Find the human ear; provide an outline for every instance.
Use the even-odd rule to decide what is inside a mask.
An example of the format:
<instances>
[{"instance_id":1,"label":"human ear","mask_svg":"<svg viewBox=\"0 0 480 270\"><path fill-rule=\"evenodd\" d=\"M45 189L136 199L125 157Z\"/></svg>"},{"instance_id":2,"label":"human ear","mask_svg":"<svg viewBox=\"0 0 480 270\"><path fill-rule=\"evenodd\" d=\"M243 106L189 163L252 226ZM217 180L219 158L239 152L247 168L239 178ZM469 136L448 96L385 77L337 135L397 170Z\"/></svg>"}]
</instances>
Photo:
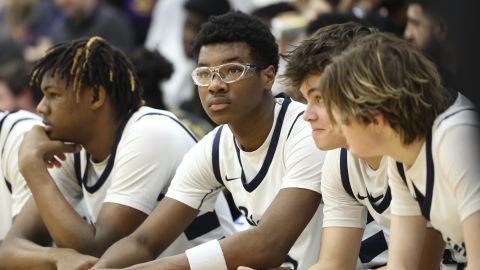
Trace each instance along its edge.
<instances>
[{"instance_id":1,"label":"human ear","mask_svg":"<svg viewBox=\"0 0 480 270\"><path fill-rule=\"evenodd\" d=\"M264 83L265 87L266 90L270 91L273 85L276 75L275 68L271 65L266 68L262 70L261 75L262 73L262 82Z\"/></svg>"},{"instance_id":2,"label":"human ear","mask_svg":"<svg viewBox=\"0 0 480 270\"><path fill-rule=\"evenodd\" d=\"M381 133L380 132L384 127L386 124L386 120L383 114L381 113L376 113L373 119L372 123L374 127L374 131L377 133Z\"/></svg>"}]
</instances>

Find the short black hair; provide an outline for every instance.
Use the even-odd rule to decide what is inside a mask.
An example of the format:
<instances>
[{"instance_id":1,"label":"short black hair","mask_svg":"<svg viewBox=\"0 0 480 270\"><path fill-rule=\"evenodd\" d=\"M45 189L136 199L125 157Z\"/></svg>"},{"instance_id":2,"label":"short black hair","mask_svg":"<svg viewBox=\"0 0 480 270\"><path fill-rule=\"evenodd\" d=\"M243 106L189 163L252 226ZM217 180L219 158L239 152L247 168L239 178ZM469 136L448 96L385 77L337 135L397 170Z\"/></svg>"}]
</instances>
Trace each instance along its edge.
<instances>
[{"instance_id":1,"label":"short black hair","mask_svg":"<svg viewBox=\"0 0 480 270\"><path fill-rule=\"evenodd\" d=\"M366 26L356 22L348 22L341 24L335 24L320 28L312 35L308 38L304 40L294 49L284 56L287 61L286 69L282 77L296 88L298 88L307 75L317 73L323 72L326 66L332 62L332 58L336 56L346 49L352 42L356 38L368 35L378 30Z\"/></svg>"},{"instance_id":2,"label":"short black hair","mask_svg":"<svg viewBox=\"0 0 480 270\"><path fill-rule=\"evenodd\" d=\"M33 69L30 83L34 87L40 88L44 76L48 74L51 76L58 74L60 78L66 80L67 87L71 83L74 91L79 95L80 91L86 87L92 87L97 92L100 86L104 88L117 112L117 116L122 118L138 109L143 103L142 97L143 93L143 89L138 79L134 68L129 60L121 50L111 45L100 37L95 36L87 39L78 39L70 42L60 43L54 46L48 50L46 55L37 62Z\"/></svg>"},{"instance_id":3,"label":"short black hair","mask_svg":"<svg viewBox=\"0 0 480 270\"><path fill-rule=\"evenodd\" d=\"M200 48L205 45L229 42L244 42L248 44L250 48L250 53L256 65L265 68L272 64L277 71L279 61L278 46L273 35L270 31L267 25L257 18L239 11L231 11L222 15L210 17L208 21L202 25L201 29L197 36L196 40L193 47L193 54L195 59L198 59Z\"/></svg>"}]
</instances>

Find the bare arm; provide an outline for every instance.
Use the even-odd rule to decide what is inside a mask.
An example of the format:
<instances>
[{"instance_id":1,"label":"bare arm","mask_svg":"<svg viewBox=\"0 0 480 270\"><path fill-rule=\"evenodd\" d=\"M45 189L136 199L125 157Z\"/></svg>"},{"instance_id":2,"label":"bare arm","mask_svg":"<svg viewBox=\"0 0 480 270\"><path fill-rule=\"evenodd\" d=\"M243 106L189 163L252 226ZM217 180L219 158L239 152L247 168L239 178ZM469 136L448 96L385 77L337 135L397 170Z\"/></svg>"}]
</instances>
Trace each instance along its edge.
<instances>
[{"instance_id":1,"label":"bare arm","mask_svg":"<svg viewBox=\"0 0 480 270\"><path fill-rule=\"evenodd\" d=\"M55 264L48 252L48 248L43 246L51 245L51 240L35 205L33 198L30 198L20 213L15 219L0 249L0 255L1 267L8 269L27 269L34 266L40 269L48 269L52 267L55 269Z\"/></svg>"},{"instance_id":2,"label":"bare arm","mask_svg":"<svg viewBox=\"0 0 480 270\"><path fill-rule=\"evenodd\" d=\"M50 247L51 243L51 239L46 228L43 223L36 207L34 200L31 198L25 205L20 213L15 219L0 249L0 269L85 269L85 267L91 266L97 259L93 257L79 254L75 251L70 249L56 248Z\"/></svg>"},{"instance_id":3,"label":"bare arm","mask_svg":"<svg viewBox=\"0 0 480 270\"><path fill-rule=\"evenodd\" d=\"M93 269L108 267L123 267L142 262L153 260L175 240L186 228L194 219L199 211L170 198L165 197L156 207L153 212L135 232L117 242L108 249Z\"/></svg>"},{"instance_id":4,"label":"bare arm","mask_svg":"<svg viewBox=\"0 0 480 270\"><path fill-rule=\"evenodd\" d=\"M390 232L389 255L387 268L397 270L406 269L418 269L423 248L426 231L426 219L421 216L402 216L392 215L392 219L390 228Z\"/></svg>"},{"instance_id":5,"label":"bare arm","mask_svg":"<svg viewBox=\"0 0 480 270\"><path fill-rule=\"evenodd\" d=\"M66 145L59 141L50 141L42 128L37 126L26 134L19 151L19 167L31 190L40 214L48 231L59 247L72 248L82 253L99 256L114 242L134 231L148 215L138 210L122 205L111 203L104 203L98 216L96 224L92 225L87 222L78 214L61 193L48 171L46 161L51 161L53 156L61 156L66 152L73 152L79 150L74 146Z\"/></svg>"},{"instance_id":6,"label":"bare arm","mask_svg":"<svg viewBox=\"0 0 480 270\"><path fill-rule=\"evenodd\" d=\"M466 218L463 222L463 226L465 242L466 247L467 251L467 256L468 264L467 269L480 269L480 211L478 211Z\"/></svg>"},{"instance_id":7,"label":"bare arm","mask_svg":"<svg viewBox=\"0 0 480 270\"><path fill-rule=\"evenodd\" d=\"M425 232L425 237L422 254L420 260L419 269L432 270L439 270L440 266L442 260L445 247L445 243L443 240L441 233L436 230L432 228L427 228Z\"/></svg>"},{"instance_id":8,"label":"bare arm","mask_svg":"<svg viewBox=\"0 0 480 270\"><path fill-rule=\"evenodd\" d=\"M298 237L315 213L321 200L321 194L309 190L294 188L288 188L280 191L270 206L266 211L258 226L226 238L220 241L220 243L228 269L235 269L240 266L245 265L258 269L277 267L282 263L288 252ZM170 269L190 269L188 260L185 254L164 258L160 260L145 264L140 269Z\"/></svg>"},{"instance_id":9,"label":"bare arm","mask_svg":"<svg viewBox=\"0 0 480 270\"><path fill-rule=\"evenodd\" d=\"M326 227L328 228L323 228L322 233L320 251L319 259L316 264L309 268L311 270L334 269L355 269L357 262L359 251L364 230L359 228Z\"/></svg>"}]
</instances>

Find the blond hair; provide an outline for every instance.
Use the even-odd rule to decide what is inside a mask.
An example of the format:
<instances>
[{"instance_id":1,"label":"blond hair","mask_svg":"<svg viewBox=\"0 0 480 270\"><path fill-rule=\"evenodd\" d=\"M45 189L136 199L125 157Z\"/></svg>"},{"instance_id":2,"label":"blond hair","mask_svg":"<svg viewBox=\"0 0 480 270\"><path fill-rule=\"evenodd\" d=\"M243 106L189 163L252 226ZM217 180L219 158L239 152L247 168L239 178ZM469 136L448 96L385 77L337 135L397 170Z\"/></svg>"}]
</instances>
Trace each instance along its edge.
<instances>
[{"instance_id":1,"label":"blond hair","mask_svg":"<svg viewBox=\"0 0 480 270\"><path fill-rule=\"evenodd\" d=\"M332 64L325 69L320 81L320 86L327 110L334 125L336 124L332 111L333 109L339 113L341 123L348 125L353 120L366 125L373 122L375 116L379 113L383 114L388 124L401 136L403 144L409 144L417 139L427 135L436 117L447 108L449 96L447 90L441 85L440 77L435 65L407 42L391 34L383 33L375 33L358 39L351 47L333 59Z\"/></svg>"}]
</instances>

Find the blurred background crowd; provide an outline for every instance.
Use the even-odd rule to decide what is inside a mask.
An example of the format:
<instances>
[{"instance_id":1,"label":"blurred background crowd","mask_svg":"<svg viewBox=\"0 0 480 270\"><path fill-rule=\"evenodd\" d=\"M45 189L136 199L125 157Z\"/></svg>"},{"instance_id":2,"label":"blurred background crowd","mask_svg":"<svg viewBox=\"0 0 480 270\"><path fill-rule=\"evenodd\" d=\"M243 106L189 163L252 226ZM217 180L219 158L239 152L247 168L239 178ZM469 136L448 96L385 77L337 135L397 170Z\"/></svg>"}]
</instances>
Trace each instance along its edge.
<instances>
[{"instance_id":1,"label":"blurred background crowd","mask_svg":"<svg viewBox=\"0 0 480 270\"><path fill-rule=\"evenodd\" d=\"M173 111L200 137L211 129L213 124L203 111L190 75L196 64L192 55L192 44L201 25L209 16L222 14L233 8L257 16L270 26L279 44L281 53L285 53L320 27L353 20L403 37L420 49L436 64L448 89L462 92L478 105L476 73L479 61L478 50L479 2L474 0L453 1L449 0L286 0L70 0L0 0L0 110L23 109L33 111L42 95L38 89L31 89L28 84L30 67L53 44L82 37L98 35L122 49L135 65L145 90L145 100L149 106ZM281 76L284 64L281 62L274 88L275 93L286 92L296 99L301 99L295 89L290 89Z\"/></svg>"}]
</instances>

